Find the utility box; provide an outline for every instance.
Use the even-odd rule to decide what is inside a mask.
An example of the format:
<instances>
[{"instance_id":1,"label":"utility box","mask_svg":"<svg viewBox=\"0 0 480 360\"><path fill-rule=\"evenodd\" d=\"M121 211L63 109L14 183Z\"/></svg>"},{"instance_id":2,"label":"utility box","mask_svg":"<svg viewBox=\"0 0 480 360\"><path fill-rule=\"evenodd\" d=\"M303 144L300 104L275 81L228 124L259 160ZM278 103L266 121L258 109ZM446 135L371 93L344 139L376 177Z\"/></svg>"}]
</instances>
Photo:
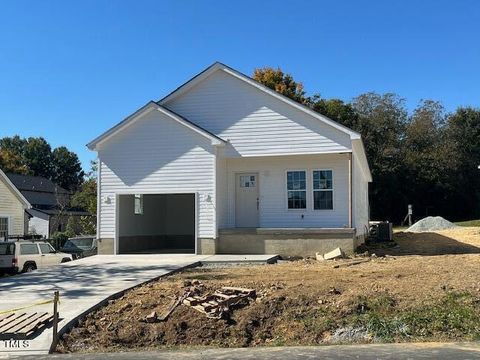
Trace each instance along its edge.
<instances>
[{"instance_id":1,"label":"utility box","mask_svg":"<svg viewBox=\"0 0 480 360\"><path fill-rule=\"evenodd\" d=\"M384 241L393 241L393 230L392 223L385 221L370 221L369 240L379 242Z\"/></svg>"},{"instance_id":2,"label":"utility box","mask_svg":"<svg viewBox=\"0 0 480 360\"><path fill-rule=\"evenodd\" d=\"M378 241L393 241L393 230L392 223L388 222L382 222L378 224L377 237Z\"/></svg>"}]
</instances>

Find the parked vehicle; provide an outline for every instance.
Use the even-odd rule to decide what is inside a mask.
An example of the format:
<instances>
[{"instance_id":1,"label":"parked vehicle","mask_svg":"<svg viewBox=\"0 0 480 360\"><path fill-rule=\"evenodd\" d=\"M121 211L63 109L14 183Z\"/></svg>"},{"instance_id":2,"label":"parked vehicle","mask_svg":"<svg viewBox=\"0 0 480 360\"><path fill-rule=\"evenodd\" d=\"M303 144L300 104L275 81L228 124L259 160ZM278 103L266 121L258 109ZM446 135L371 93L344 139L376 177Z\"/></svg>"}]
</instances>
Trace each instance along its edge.
<instances>
[{"instance_id":1,"label":"parked vehicle","mask_svg":"<svg viewBox=\"0 0 480 360\"><path fill-rule=\"evenodd\" d=\"M73 260L72 255L65 253L56 251L49 243L42 241L8 241L6 242L0 242L0 274L7 273L13 274L21 272L30 272L37 269L55 265Z\"/></svg>"},{"instance_id":2,"label":"parked vehicle","mask_svg":"<svg viewBox=\"0 0 480 360\"><path fill-rule=\"evenodd\" d=\"M69 238L61 249L62 252L68 253L72 255L73 259L83 258L84 257L95 255L97 254L97 241L95 236L77 236L79 237Z\"/></svg>"}]
</instances>

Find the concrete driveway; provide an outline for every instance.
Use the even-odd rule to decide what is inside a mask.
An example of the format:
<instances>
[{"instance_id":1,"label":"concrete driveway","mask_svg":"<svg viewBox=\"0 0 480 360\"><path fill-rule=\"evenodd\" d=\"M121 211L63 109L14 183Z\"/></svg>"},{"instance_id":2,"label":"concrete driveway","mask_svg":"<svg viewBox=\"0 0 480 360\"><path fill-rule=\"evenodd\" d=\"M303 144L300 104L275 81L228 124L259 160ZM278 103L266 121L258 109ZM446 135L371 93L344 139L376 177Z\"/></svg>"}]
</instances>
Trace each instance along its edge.
<instances>
[{"instance_id":1,"label":"concrete driveway","mask_svg":"<svg viewBox=\"0 0 480 360\"><path fill-rule=\"evenodd\" d=\"M188 266L191 266L211 256L188 255L120 255L116 256L102 255L87 258L30 273L0 279L0 311L25 306L42 301L52 299L55 290L59 290L60 294L59 314L62 320L59 324L59 329L65 327L68 323L82 314L89 311L98 304L112 296L122 291ZM21 354L44 354L48 352L52 341L52 329L47 329L38 336L28 342L28 346L13 347L8 342L0 341L0 355L10 353ZM30 312L37 311L48 311L53 312L52 304L33 307L24 311Z\"/></svg>"}]
</instances>

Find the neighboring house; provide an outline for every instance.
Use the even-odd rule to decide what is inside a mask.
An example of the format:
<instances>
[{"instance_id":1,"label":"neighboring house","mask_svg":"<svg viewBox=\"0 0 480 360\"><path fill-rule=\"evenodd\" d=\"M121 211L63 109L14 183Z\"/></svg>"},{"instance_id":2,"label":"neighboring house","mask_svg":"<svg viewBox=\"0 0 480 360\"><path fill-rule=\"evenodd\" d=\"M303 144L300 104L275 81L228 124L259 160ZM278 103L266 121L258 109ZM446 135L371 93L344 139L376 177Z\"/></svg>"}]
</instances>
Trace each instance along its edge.
<instances>
[{"instance_id":1,"label":"neighboring house","mask_svg":"<svg viewBox=\"0 0 480 360\"><path fill-rule=\"evenodd\" d=\"M9 179L1 169L0 171L0 241L5 240L8 235L21 234L25 234L28 229L28 217L26 210L30 208L30 204L21 193Z\"/></svg>"},{"instance_id":2,"label":"neighboring house","mask_svg":"<svg viewBox=\"0 0 480 360\"><path fill-rule=\"evenodd\" d=\"M0 239L1 237L2 222L1 218L9 217L10 224L8 230L8 235L15 235L36 234L48 238L54 233L58 231L65 231L69 217L74 216L89 216L87 212L76 209L70 208L70 200L72 193L55 184L50 180L44 177L6 173L0 172L3 185L0 189L0 200L7 196L10 200L10 204L7 209L2 200L0 204ZM15 194L17 201L13 202L14 197L10 194ZM20 226L20 219L22 219L22 226Z\"/></svg>"},{"instance_id":3,"label":"neighboring house","mask_svg":"<svg viewBox=\"0 0 480 360\"><path fill-rule=\"evenodd\" d=\"M98 153L98 236L100 253L128 253L185 252L201 254L222 253L278 253L284 255L309 255L330 250L338 246L351 253L367 233L369 217L368 188L371 176L361 138L359 134L266 87L226 65L215 63L159 101L150 102L87 145Z\"/></svg>"}]
</instances>

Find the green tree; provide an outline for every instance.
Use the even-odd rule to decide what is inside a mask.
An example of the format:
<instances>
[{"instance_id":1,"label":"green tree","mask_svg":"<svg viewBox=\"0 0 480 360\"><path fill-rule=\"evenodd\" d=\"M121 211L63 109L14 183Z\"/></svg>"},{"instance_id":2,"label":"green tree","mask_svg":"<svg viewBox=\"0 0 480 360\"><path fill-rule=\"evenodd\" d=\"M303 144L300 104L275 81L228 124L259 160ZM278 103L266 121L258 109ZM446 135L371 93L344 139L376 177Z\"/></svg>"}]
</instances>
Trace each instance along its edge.
<instances>
[{"instance_id":1,"label":"green tree","mask_svg":"<svg viewBox=\"0 0 480 360\"><path fill-rule=\"evenodd\" d=\"M410 185L405 190L409 203L414 205L416 218L431 215L448 214L447 202L445 196L451 189L451 169L455 167L457 159L452 147L446 139L445 114L442 104L432 100L422 100L412 114L406 127L405 138L403 146L403 158L405 169L406 183Z\"/></svg>"},{"instance_id":2,"label":"green tree","mask_svg":"<svg viewBox=\"0 0 480 360\"><path fill-rule=\"evenodd\" d=\"M77 192L73 196L71 202L72 206L86 211L90 213L90 216L82 216L69 219L69 223L66 228L76 234L96 234L97 195L96 168L96 163L92 162L92 170L88 175L89 177L83 183Z\"/></svg>"},{"instance_id":3,"label":"green tree","mask_svg":"<svg viewBox=\"0 0 480 360\"><path fill-rule=\"evenodd\" d=\"M25 165L22 157L9 149L5 148L0 148L0 167L4 172L8 172L26 175L29 174L29 168Z\"/></svg>"},{"instance_id":4,"label":"green tree","mask_svg":"<svg viewBox=\"0 0 480 360\"><path fill-rule=\"evenodd\" d=\"M359 126L358 121L358 115L355 111L352 105L343 101L339 99L324 99L318 94L308 98L307 105L317 112L328 117L333 120L356 131Z\"/></svg>"},{"instance_id":5,"label":"green tree","mask_svg":"<svg viewBox=\"0 0 480 360\"><path fill-rule=\"evenodd\" d=\"M254 70L253 79L274 90L300 103L306 103L305 92L302 83L296 82L290 74L285 74L280 68L274 69L270 67L265 67L263 68L258 68Z\"/></svg>"},{"instance_id":6,"label":"green tree","mask_svg":"<svg viewBox=\"0 0 480 360\"><path fill-rule=\"evenodd\" d=\"M53 149L51 160L52 172L52 181L53 181L60 186L69 190L76 190L81 184L85 174L81 167L81 165L77 155L66 148L64 146Z\"/></svg>"},{"instance_id":7,"label":"green tree","mask_svg":"<svg viewBox=\"0 0 480 360\"><path fill-rule=\"evenodd\" d=\"M439 163L439 151L442 145L442 128L445 121L445 116L443 106L438 102L430 100L423 100L414 111L406 128L404 147L404 160L406 165L409 170L415 177L417 181L435 183L441 179L439 177L442 172L440 169L441 163Z\"/></svg>"},{"instance_id":8,"label":"green tree","mask_svg":"<svg viewBox=\"0 0 480 360\"><path fill-rule=\"evenodd\" d=\"M52 180L52 152L50 144L42 137L37 138L31 137L27 139L23 149L23 155L25 164L29 169L33 175L38 176L42 176Z\"/></svg>"},{"instance_id":9,"label":"green tree","mask_svg":"<svg viewBox=\"0 0 480 360\"><path fill-rule=\"evenodd\" d=\"M9 151L23 158L24 151L27 141L27 140L17 135L16 135L12 137L5 137L0 139L0 149Z\"/></svg>"},{"instance_id":10,"label":"green tree","mask_svg":"<svg viewBox=\"0 0 480 360\"><path fill-rule=\"evenodd\" d=\"M405 206L405 189L408 185L405 182L402 148L405 130L408 118L408 113L406 109L404 100L394 93L388 93L382 95L371 92L356 97L351 104L358 116L358 122L355 130L361 133L369 162L373 178L373 182L370 189L371 218L379 219L400 220L406 211Z\"/></svg>"},{"instance_id":11,"label":"green tree","mask_svg":"<svg viewBox=\"0 0 480 360\"><path fill-rule=\"evenodd\" d=\"M480 169L477 168L480 164L480 108L463 107L457 109L454 113L449 115L447 119L446 140L453 148L452 154L455 154L457 161L455 168L451 169L454 177L449 199L451 210L456 216L465 218L480 217Z\"/></svg>"},{"instance_id":12,"label":"green tree","mask_svg":"<svg viewBox=\"0 0 480 360\"><path fill-rule=\"evenodd\" d=\"M97 184L95 178L89 178L82 184L80 188L72 197L71 203L73 207L79 208L84 210L92 214L96 214L97 206Z\"/></svg>"}]
</instances>

